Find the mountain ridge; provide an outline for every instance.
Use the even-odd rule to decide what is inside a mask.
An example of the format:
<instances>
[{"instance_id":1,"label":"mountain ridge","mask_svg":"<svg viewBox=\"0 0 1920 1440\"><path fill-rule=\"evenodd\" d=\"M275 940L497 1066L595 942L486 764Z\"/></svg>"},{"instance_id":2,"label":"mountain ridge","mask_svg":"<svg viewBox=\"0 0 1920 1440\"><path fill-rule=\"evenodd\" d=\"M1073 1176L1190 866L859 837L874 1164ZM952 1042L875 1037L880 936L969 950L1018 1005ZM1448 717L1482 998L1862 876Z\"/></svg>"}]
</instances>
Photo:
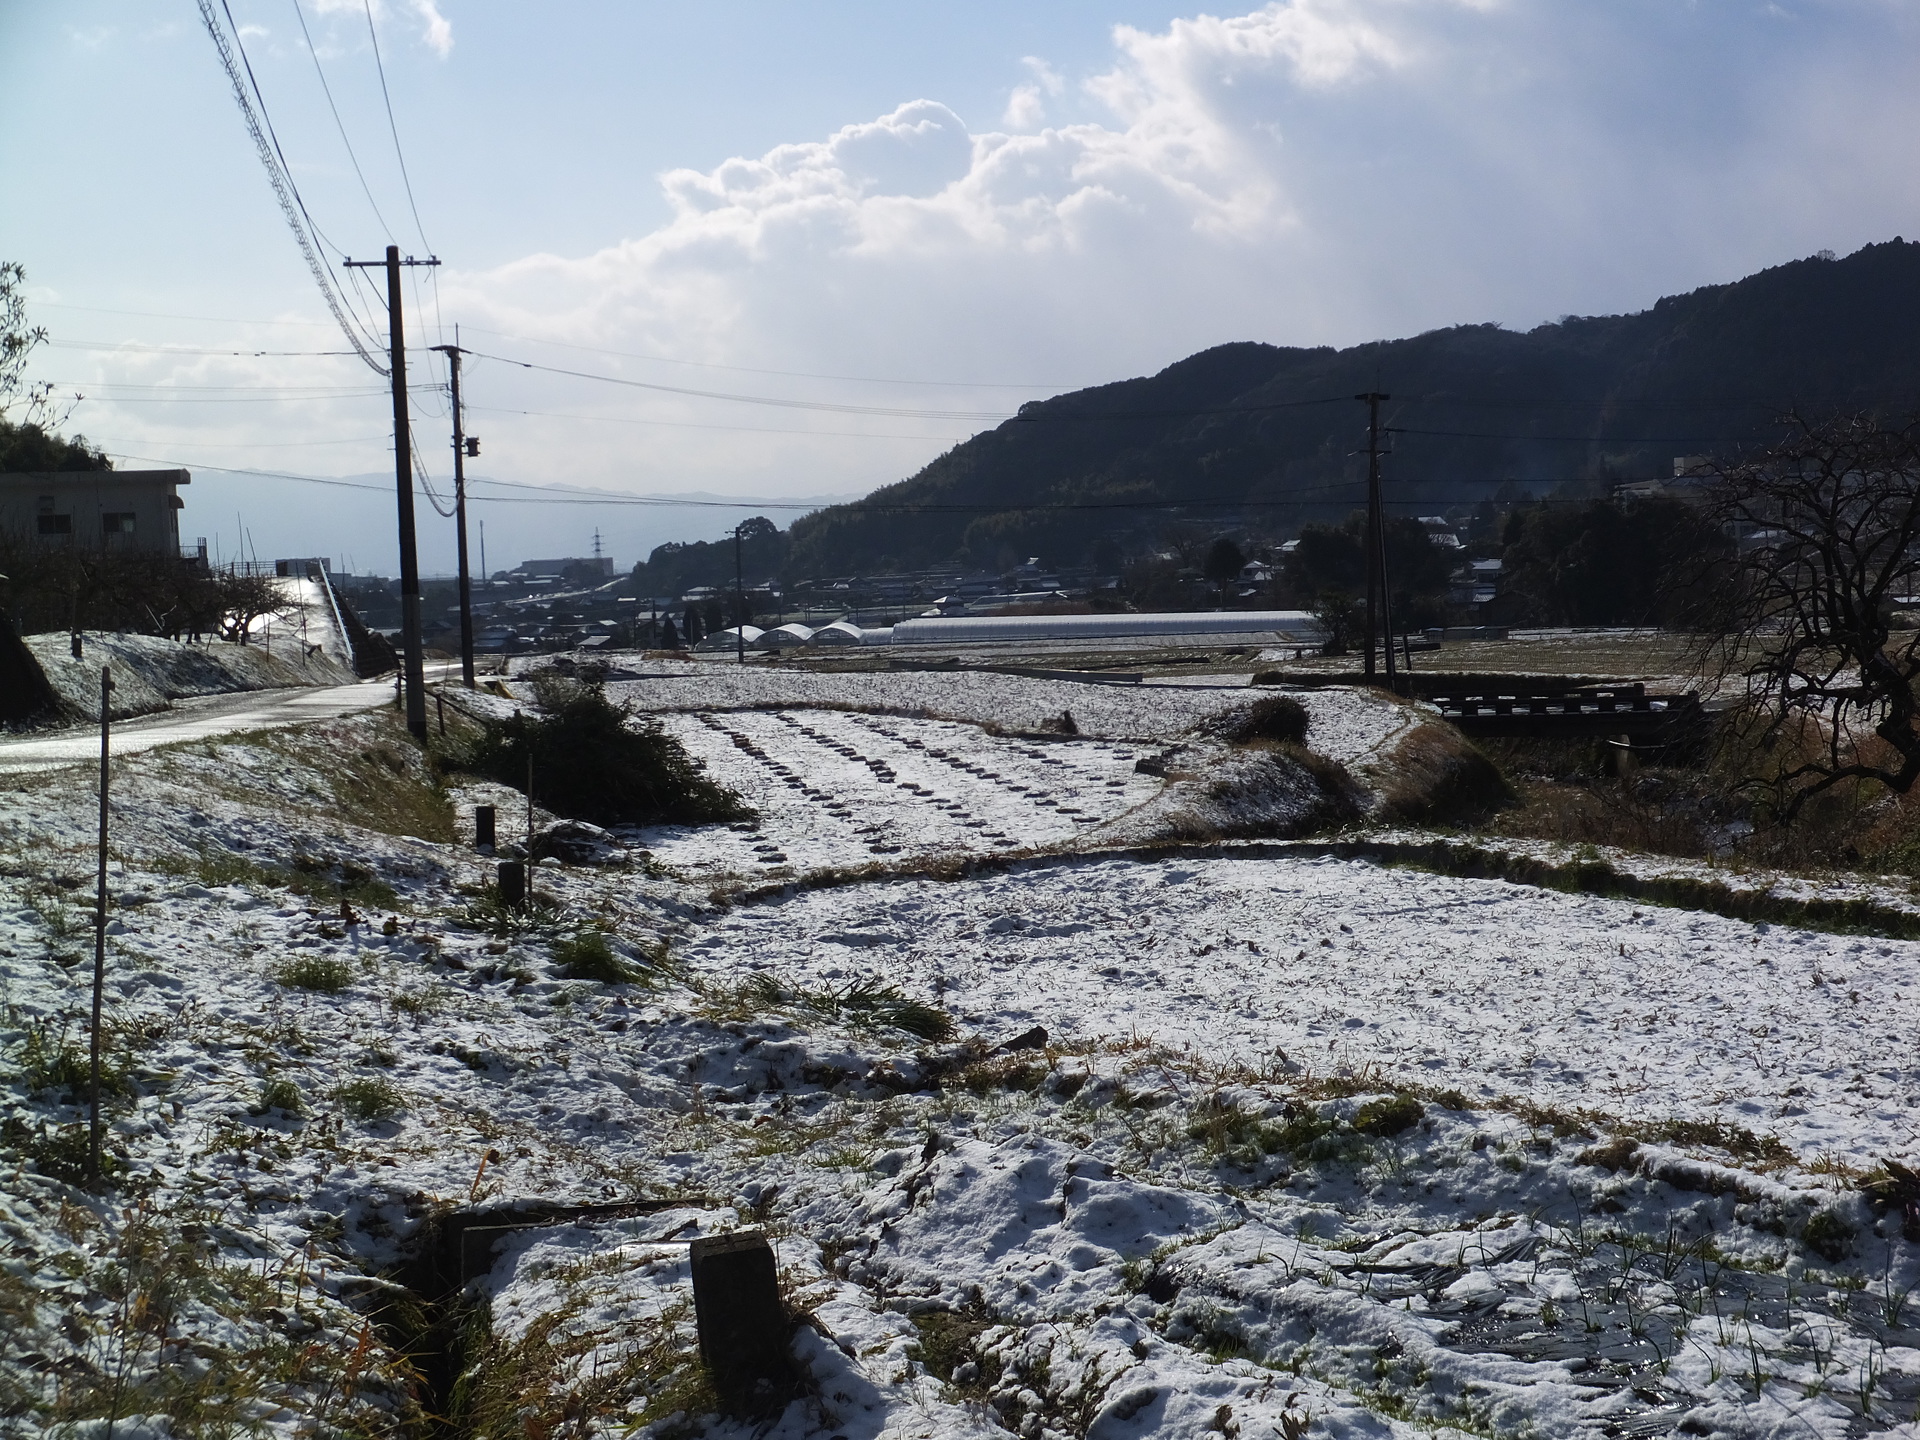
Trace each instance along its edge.
<instances>
[{"instance_id":1,"label":"mountain ridge","mask_svg":"<svg viewBox=\"0 0 1920 1440\"><path fill-rule=\"evenodd\" d=\"M1379 387L1394 397L1381 408L1395 448L1386 471L1396 506L1439 506L1493 496L1503 484L1532 488L1670 473L1673 456L1764 444L1785 409L1916 408L1920 390L1920 245L1896 237L1837 260L1827 252L1670 297L1632 314L1562 319L1519 332L1493 324L1460 325L1342 348L1231 342L1179 359L1155 374L1110 382L1023 405L1018 415L853 504L827 507L792 523L790 575L886 571L942 564L998 566L1033 553L1056 565L1083 561L1103 535L1146 541L1173 520L1281 531L1343 514L1358 500L1365 471L1365 407L1351 397Z\"/></svg>"}]
</instances>

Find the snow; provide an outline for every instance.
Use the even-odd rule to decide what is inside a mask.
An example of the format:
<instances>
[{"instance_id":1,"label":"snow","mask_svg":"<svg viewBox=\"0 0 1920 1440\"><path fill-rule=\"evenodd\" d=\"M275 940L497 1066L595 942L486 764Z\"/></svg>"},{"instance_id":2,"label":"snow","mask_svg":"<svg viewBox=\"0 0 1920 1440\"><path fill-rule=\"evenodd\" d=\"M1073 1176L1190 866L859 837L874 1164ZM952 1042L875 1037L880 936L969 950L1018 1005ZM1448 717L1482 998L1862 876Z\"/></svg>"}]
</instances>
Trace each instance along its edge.
<instances>
[{"instance_id":1,"label":"snow","mask_svg":"<svg viewBox=\"0 0 1920 1440\"><path fill-rule=\"evenodd\" d=\"M823 711L803 715L757 712L665 716L666 727L720 782L740 792L759 813L757 826L640 829L631 839L680 873L701 878L820 869L858 859L1041 847L1099 831L1103 822L1124 814L1158 794L1162 782L1133 771L1140 748L1099 741L1045 743L990 736L971 725Z\"/></svg>"},{"instance_id":2,"label":"snow","mask_svg":"<svg viewBox=\"0 0 1920 1440\"><path fill-rule=\"evenodd\" d=\"M657 865L536 868L542 912L516 920L485 908L492 862L449 840L432 790L387 713L153 749L116 767L107 1002L110 1065L130 1080L108 1110L117 1189L96 1198L54 1176L83 1113L46 1067L85 1035L94 795L85 769L25 777L0 794L0 1313L0 1411L20 1433L191 1434L183 1394L213 1423L279 1436L396 1428L409 1417L408 1367L366 1318L430 1216L477 1202L646 1200L651 1210L509 1231L470 1288L491 1329L470 1378L507 1384L511 1433L683 1437L1068 1437L1775 1434L1916 1437L1920 1254L1852 1183L1876 1161L1918 1155L1920 952L1913 943L1815 932L1333 859L1072 853L1129 838L1232 766L1271 763L1196 740L1189 728L1251 698L1245 688L1096 686L981 674L818 675L717 666L620 685L762 809L760 829L640 833ZM803 1320L793 1343L807 1393L757 1426L710 1415L694 1363L686 1240L763 1225ZM1420 717L1371 695L1307 691L1311 744L1363 773ZM1007 849L1060 851L978 870L808 886L807 873ZM854 1002L884 985L951 1017L950 1038L921 1040ZM605 934L635 982L570 979L556 945L587 930ZM1202 773L1163 782L1132 767L1169 751ZM1071 707L1080 736L1026 737ZM722 880L793 881L729 902ZM456 816L498 788L455 786Z\"/></svg>"},{"instance_id":3,"label":"snow","mask_svg":"<svg viewBox=\"0 0 1920 1440\"><path fill-rule=\"evenodd\" d=\"M608 694L650 713L768 708L829 707L870 710L914 718L942 718L1029 732L1040 732L1064 712L1072 712L1079 734L1098 738L1164 742L1203 721L1242 706L1268 692L1251 690L1243 676L1189 677L1179 683L1124 685L1073 682L976 670L831 673L768 665L740 666L718 661L689 666L648 665L640 678L610 683ZM1332 687L1293 692L1314 718L1309 743L1336 760L1362 752L1384 729L1392 729L1407 711L1402 703L1374 691Z\"/></svg>"},{"instance_id":4,"label":"snow","mask_svg":"<svg viewBox=\"0 0 1920 1440\"><path fill-rule=\"evenodd\" d=\"M350 684L354 673L321 653L312 653L284 630L273 647L258 641L245 645L216 640L188 644L153 635L82 631L82 657L74 658L68 633L27 636L24 640L66 711L82 718L99 719L101 667L113 669L115 686L112 711L116 719L166 710L170 701L183 698L282 687Z\"/></svg>"},{"instance_id":5,"label":"snow","mask_svg":"<svg viewBox=\"0 0 1920 1440\"><path fill-rule=\"evenodd\" d=\"M1147 1034L1160 1044L1250 1066L1412 1078L1479 1098L1513 1096L1544 1108L1599 1108L1630 1123L1677 1116L1761 1131L1808 1155L1825 1152L1860 1162L1920 1148L1920 1066L1908 1039L1920 1029L1920 945L1783 929L1611 900L1343 862L1217 859L1211 862L1098 860L1022 866L959 886L929 880L824 891L739 908L701 933L689 955L715 954L804 986L847 974L846 936L860 936L860 963L980 1024L1043 1024L1063 1045Z\"/></svg>"}]
</instances>

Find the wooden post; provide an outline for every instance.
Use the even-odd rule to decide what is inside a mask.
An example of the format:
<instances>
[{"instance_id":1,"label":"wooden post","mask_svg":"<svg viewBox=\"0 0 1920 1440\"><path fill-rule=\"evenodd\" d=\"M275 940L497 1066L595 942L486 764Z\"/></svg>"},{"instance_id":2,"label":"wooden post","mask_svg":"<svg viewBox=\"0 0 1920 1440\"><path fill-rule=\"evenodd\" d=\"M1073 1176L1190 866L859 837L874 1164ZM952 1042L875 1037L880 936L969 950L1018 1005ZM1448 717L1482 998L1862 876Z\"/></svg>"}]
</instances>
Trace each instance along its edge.
<instances>
[{"instance_id":1,"label":"wooden post","mask_svg":"<svg viewBox=\"0 0 1920 1440\"><path fill-rule=\"evenodd\" d=\"M792 1396L794 1377L789 1348L791 1323L781 1299L773 1251L762 1231L750 1230L693 1239L691 1247L691 1268L700 1350L723 1407L735 1415L763 1415L780 1407Z\"/></svg>"},{"instance_id":2,"label":"wooden post","mask_svg":"<svg viewBox=\"0 0 1920 1440\"><path fill-rule=\"evenodd\" d=\"M496 807L492 805L476 805L474 813L476 850L490 852L494 850L496 845Z\"/></svg>"},{"instance_id":3,"label":"wooden post","mask_svg":"<svg viewBox=\"0 0 1920 1440\"><path fill-rule=\"evenodd\" d=\"M498 867L498 886L502 903L509 908L518 909L525 905L527 892L527 865L520 861L502 861Z\"/></svg>"}]
</instances>

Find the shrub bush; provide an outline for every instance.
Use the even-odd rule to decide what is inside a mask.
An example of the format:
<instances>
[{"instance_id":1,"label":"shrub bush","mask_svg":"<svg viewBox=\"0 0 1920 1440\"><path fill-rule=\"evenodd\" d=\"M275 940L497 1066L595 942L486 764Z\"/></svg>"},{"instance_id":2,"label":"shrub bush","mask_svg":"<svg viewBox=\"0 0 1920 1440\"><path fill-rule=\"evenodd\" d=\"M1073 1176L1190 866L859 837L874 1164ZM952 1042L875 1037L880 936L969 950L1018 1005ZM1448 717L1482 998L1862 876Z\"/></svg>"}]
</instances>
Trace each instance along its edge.
<instances>
[{"instance_id":1,"label":"shrub bush","mask_svg":"<svg viewBox=\"0 0 1920 1440\"><path fill-rule=\"evenodd\" d=\"M484 720L479 736L449 760L453 765L524 790L531 762L533 800L556 814L600 824L703 824L751 819L755 813L739 796L706 776L701 765L653 720L635 721L631 707L612 703L598 684L556 676L537 681L535 693L541 714Z\"/></svg>"},{"instance_id":2,"label":"shrub bush","mask_svg":"<svg viewBox=\"0 0 1920 1440\"><path fill-rule=\"evenodd\" d=\"M1240 745L1258 740L1304 744L1309 724L1309 713L1296 699L1286 695L1274 695L1261 698L1228 718L1224 737Z\"/></svg>"}]
</instances>

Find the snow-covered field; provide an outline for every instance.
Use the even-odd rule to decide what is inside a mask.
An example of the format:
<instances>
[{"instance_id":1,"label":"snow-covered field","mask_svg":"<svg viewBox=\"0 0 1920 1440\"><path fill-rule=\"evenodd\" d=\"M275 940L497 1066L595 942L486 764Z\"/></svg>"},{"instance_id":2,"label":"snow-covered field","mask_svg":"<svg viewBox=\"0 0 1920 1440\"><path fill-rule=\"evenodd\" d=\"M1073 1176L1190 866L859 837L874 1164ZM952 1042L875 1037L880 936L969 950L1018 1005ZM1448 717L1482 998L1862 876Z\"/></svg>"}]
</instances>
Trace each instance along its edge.
<instances>
[{"instance_id":1,"label":"snow-covered field","mask_svg":"<svg viewBox=\"0 0 1920 1440\"><path fill-rule=\"evenodd\" d=\"M1221 860L1148 863L1108 860L1029 866L959 884L923 881L824 891L741 908L702 930L687 953L814 987L877 971L978 1025L1042 1025L1064 1046L1139 1036L1225 1064L1418 1080L1480 1101L1510 1096L1547 1109L1595 1108L1632 1124L1676 1117L1757 1130L1810 1157L1825 1152L1865 1166L1883 1154L1920 1151L1920 945L1784 929L1482 880L1462 880L1348 861Z\"/></svg>"},{"instance_id":2,"label":"snow-covered field","mask_svg":"<svg viewBox=\"0 0 1920 1440\"><path fill-rule=\"evenodd\" d=\"M1041 742L988 735L974 725L830 711L668 714L662 723L724 784L744 795L761 815L757 825L639 830L632 838L677 871L700 877L816 869L894 856L1044 847L1098 832L1103 821L1125 814L1160 792L1162 781L1134 772L1135 760L1155 750L1098 740Z\"/></svg>"},{"instance_id":3,"label":"snow-covered field","mask_svg":"<svg viewBox=\"0 0 1920 1440\"><path fill-rule=\"evenodd\" d=\"M457 843L478 788L438 795L387 715L144 753L117 773L107 1000L112 1191L78 1188L93 789L82 769L0 790L0 1320L0 1433L136 1437L409 1433L430 1406L471 1436L1087 1437L1920 1435L1920 1264L1894 1189L1858 1190L1879 1162L1920 1156L1920 948L1346 862L1050 856L956 881L898 877L717 905L713 877L791 874L954 852L1099 843L1162 793L1133 761L1179 747L1218 758L1186 732L1247 692L1099 687L976 675L812 676L714 670L696 689L655 678L627 686L762 811L760 830L643 835L660 867L539 868L540 910L515 918L486 903L490 865ZM760 1425L718 1419L695 1356L686 1239L749 1225L773 1235L797 1329L801 1397ZM624 1212L499 1233L472 1255L465 1309L425 1334L383 1306L437 1216L520 1200L645 1203ZM1309 739L1361 773L1411 724L1401 706L1321 691ZM1080 739L1020 737L1071 707Z\"/></svg>"},{"instance_id":4,"label":"snow-covered field","mask_svg":"<svg viewBox=\"0 0 1920 1440\"><path fill-rule=\"evenodd\" d=\"M854 707L916 718L943 718L1036 733L1069 712L1080 734L1098 738L1164 743L1194 726L1261 696L1242 676L1188 677L1177 683L1128 685L1087 683L976 671L916 671L834 674L768 666L739 667L715 661L696 667L641 663L636 668L657 672L610 685L608 693L647 712L712 711L746 708ZM1338 688L1302 691L1295 695L1313 715L1312 744L1317 751L1343 763L1371 754L1409 723L1407 707L1380 693Z\"/></svg>"}]
</instances>

